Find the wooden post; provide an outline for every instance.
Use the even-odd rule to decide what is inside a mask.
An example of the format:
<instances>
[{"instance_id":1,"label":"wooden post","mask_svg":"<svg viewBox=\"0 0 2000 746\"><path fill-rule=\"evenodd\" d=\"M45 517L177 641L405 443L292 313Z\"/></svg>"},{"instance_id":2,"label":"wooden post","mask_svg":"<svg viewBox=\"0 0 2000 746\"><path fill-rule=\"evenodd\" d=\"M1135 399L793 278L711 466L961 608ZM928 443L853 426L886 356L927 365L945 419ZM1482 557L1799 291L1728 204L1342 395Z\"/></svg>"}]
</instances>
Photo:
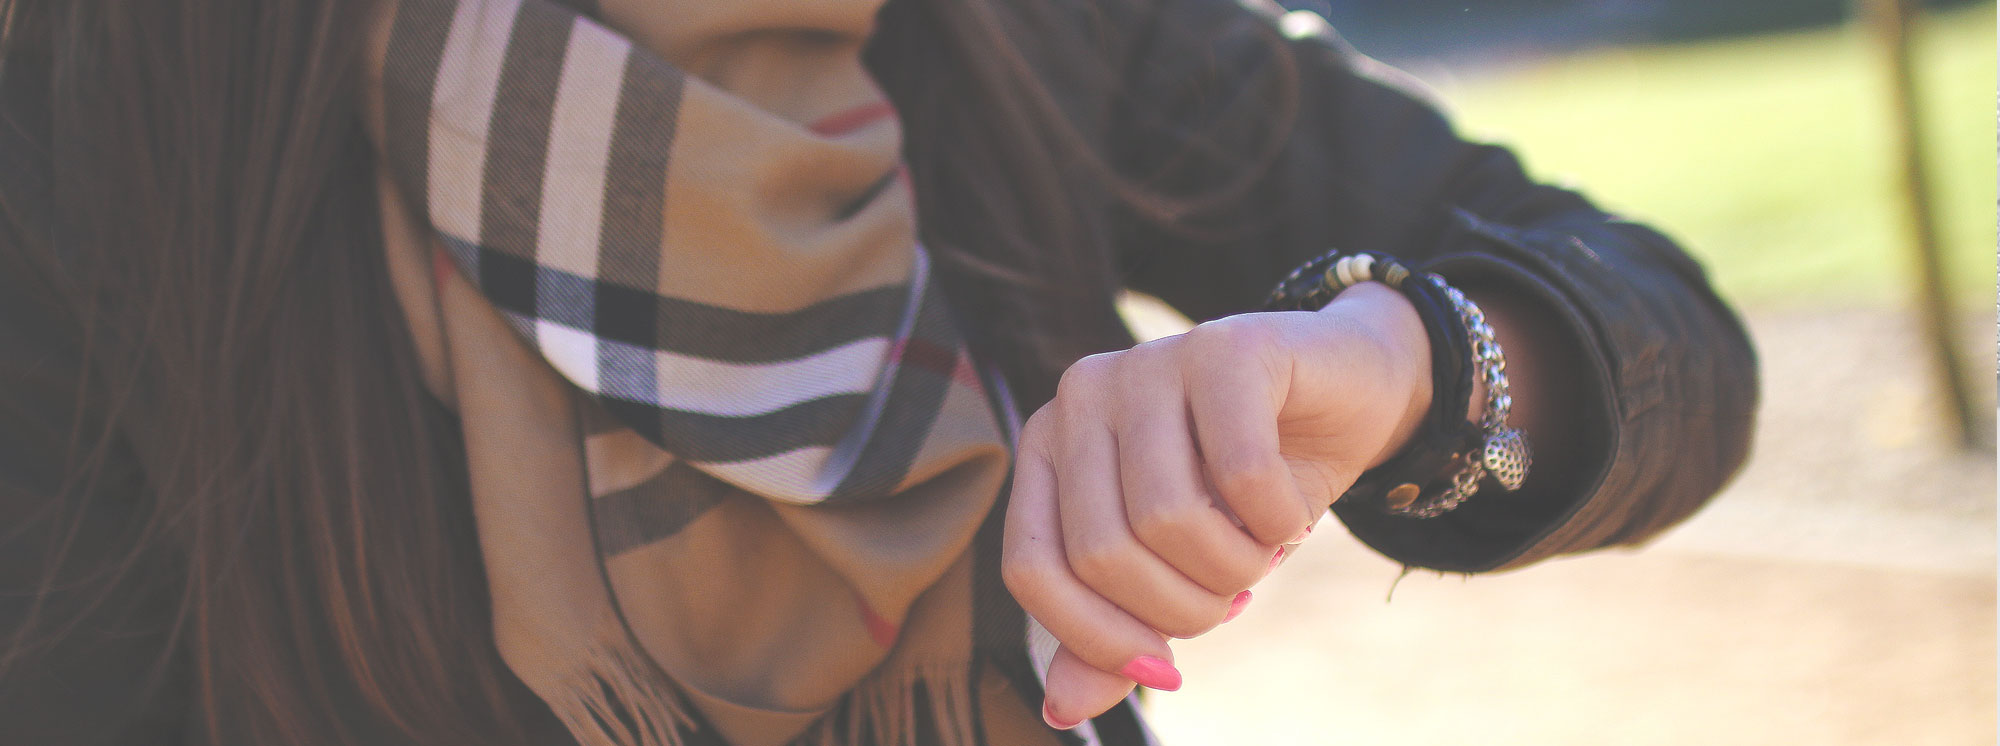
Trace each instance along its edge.
<instances>
[{"instance_id":1,"label":"wooden post","mask_svg":"<svg viewBox=\"0 0 2000 746\"><path fill-rule=\"evenodd\" d=\"M1916 0L1861 0L1865 18L1875 33L1887 64L1899 153L1910 242L1918 267L1914 300L1931 343L1940 386L1946 396L1951 423L1963 448L1976 449L1985 439L1977 422L1971 389L1954 343L1950 316L1952 308L1944 281L1936 224L1929 191L1922 123L1912 62L1909 24L1919 9Z\"/></svg>"}]
</instances>

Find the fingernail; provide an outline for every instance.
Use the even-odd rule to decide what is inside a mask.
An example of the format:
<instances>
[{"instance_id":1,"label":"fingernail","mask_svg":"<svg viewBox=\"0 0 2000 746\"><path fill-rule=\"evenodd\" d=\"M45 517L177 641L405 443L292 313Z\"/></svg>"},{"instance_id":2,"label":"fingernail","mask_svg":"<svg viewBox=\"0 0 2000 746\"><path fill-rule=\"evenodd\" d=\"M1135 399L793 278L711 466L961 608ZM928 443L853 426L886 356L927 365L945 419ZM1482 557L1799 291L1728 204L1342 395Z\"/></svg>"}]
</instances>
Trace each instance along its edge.
<instances>
[{"instance_id":1,"label":"fingernail","mask_svg":"<svg viewBox=\"0 0 2000 746\"><path fill-rule=\"evenodd\" d=\"M1045 699L1042 715L1046 724L1058 730L1069 730L1077 726L1081 721L1064 723L1055 716L1051 708L1051 703Z\"/></svg>"},{"instance_id":2,"label":"fingernail","mask_svg":"<svg viewBox=\"0 0 2000 746\"><path fill-rule=\"evenodd\" d=\"M1285 555L1284 549L1279 549L1272 558L1267 568L1267 574L1275 570L1281 563Z\"/></svg>"},{"instance_id":3,"label":"fingernail","mask_svg":"<svg viewBox=\"0 0 2000 746\"><path fill-rule=\"evenodd\" d=\"M1312 534L1314 528L1314 524L1309 524L1301 533L1291 540L1285 543L1289 545L1295 545L1301 543Z\"/></svg>"},{"instance_id":4,"label":"fingernail","mask_svg":"<svg viewBox=\"0 0 2000 746\"><path fill-rule=\"evenodd\" d=\"M1176 691L1182 686L1182 675L1172 664L1160 658L1149 656L1139 656L1121 669L1120 673L1130 680L1148 688L1163 691Z\"/></svg>"},{"instance_id":5,"label":"fingernail","mask_svg":"<svg viewBox=\"0 0 2000 746\"><path fill-rule=\"evenodd\" d=\"M1232 620L1241 614L1253 597L1250 590L1244 590L1238 594L1233 598L1227 614L1223 621L1225 623Z\"/></svg>"}]
</instances>

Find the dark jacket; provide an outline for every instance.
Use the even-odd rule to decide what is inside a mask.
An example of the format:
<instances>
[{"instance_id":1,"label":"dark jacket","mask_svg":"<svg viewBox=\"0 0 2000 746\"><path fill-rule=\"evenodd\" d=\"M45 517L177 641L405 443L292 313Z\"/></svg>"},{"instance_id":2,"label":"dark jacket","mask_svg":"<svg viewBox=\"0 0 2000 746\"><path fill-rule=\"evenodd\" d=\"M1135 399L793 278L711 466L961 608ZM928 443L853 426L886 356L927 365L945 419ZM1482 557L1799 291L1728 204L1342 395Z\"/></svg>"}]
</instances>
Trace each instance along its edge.
<instances>
[{"instance_id":1,"label":"dark jacket","mask_svg":"<svg viewBox=\"0 0 2000 746\"><path fill-rule=\"evenodd\" d=\"M1218 0L1146 2L1148 17L1110 19L1119 34L1104 47L1127 77L1117 101L1082 100L1067 90L1057 61L1039 60L1058 96L1121 167L1168 191L1195 192L1235 173L1232 163L1270 156L1273 168L1234 197L1191 214L1187 230L1167 231L1130 219L1115 240L1130 286L1161 298L1198 321L1251 310L1288 269L1332 247L1383 252L1418 262L1434 260L1453 281L1511 288L1542 305L1589 366L1572 402L1584 411L1584 467L1560 488L1473 502L1443 517L1420 521L1347 510L1341 516L1360 539L1405 564L1468 572L1517 566L1553 555L1642 541L1695 512L1745 459L1757 387L1754 358L1744 331L1692 260L1659 232L1605 214L1574 193L1531 182L1509 151L1459 140L1443 117L1391 71L1357 55L1314 19L1295 15L1285 21L1297 77L1297 118L1276 151L1266 151L1267 122L1241 114L1286 97L1271 82L1286 79L1267 43L1274 18ZM127 578L127 586L53 646L36 646L0 680L0 741L42 744L175 742L190 717L190 672L171 655L158 687L145 686L146 667L160 652L177 566L164 558ZM10 632L26 614L50 535L4 531L44 511L63 480L61 451L77 415L77 348L70 331L13 301L32 292L8 257L7 237L35 230L31 211L0 215L0 358L11 372L0 392L0 633ZM0 79L0 159L0 185L13 205L32 204L46 180L46 117L37 117L31 86ZM128 473L98 485L105 497L72 541L72 557L109 556L130 539L123 507L145 498L144 480ZM518 686L522 708L543 710Z\"/></svg>"}]
</instances>

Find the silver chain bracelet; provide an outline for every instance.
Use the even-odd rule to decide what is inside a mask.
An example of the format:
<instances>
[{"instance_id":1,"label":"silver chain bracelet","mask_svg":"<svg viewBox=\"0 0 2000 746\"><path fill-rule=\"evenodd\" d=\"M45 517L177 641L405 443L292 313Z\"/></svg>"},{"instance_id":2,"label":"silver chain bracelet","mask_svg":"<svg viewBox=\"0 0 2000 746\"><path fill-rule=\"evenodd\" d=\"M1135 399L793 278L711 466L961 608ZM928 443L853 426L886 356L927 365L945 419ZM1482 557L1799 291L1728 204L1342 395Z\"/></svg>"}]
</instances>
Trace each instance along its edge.
<instances>
[{"instance_id":1,"label":"silver chain bracelet","mask_svg":"<svg viewBox=\"0 0 2000 746\"><path fill-rule=\"evenodd\" d=\"M1451 485L1432 499L1397 511L1417 517L1430 518L1450 511L1478 492L1480 479L1489 474L1507 491L1518 490L1525 481L1531 462L1530 448L1522 431L1506 426L1512 405L1504 355L1482 311L1458 290L1432 274L1426 276L1449 300L1464 327L1473 351L1474 372L1486 385L1486 406L1479 425L1485 432L1484 445L1477 454L1467 454L1451 478Z\"/></svg>"},{"instance_id":2,"label":"silver chain bracelet","mask_svg":"<svg viewBox=\"0 0 2000 746\"><path fill-rule=\"evenodd\" d=\"M1386 254L1329 252L1293 270L1272 292L1264 305L1267 310L1318 310L1348 287L1375 280L1401 292L1416 305L1434 345L1454 346L1451 356L1465 355L1465 367L1456 367L1434 381L1434 401L1424 429L1438 429L1422 443L1408 447L1401 455L1363 476L1341 499L1357 494L1364 501L1375 495L1386 512L1416 518L1432 518L1450 512L1479 491L1481 481L1490 474L1507 492L1522 487L1532 460L1525 434L1507 426L1512 404L1504 355L1480 307L1435 274L1411 271ZM1485 409L1476 427L1464 422L1462 408L1453 413L1449 400L1466 394L1473 381L1486 384Z\"/></svg>"}]
</instances>

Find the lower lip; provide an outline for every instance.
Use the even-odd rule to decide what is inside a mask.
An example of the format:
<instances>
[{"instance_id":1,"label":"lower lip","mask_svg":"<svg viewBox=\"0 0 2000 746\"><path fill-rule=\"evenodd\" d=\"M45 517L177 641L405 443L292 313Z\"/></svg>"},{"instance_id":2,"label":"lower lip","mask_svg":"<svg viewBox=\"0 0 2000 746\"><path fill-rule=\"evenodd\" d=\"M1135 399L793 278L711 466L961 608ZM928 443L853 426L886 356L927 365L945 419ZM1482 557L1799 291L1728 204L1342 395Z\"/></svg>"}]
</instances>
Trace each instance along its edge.
<instances>
[{"instance_id":1,"label":"lower lip","mask_svg":"<svg viewBox=\"0 0 2000 746\"><path fill-rule=\"evenodd\" d=\"M822 118L809 126L810 130L817 134L830 137L846 134L862 128L877 121L895 116L895 111L888 101L878 101L873 103L857 107Z\"/></svg>"}]
</instances>

